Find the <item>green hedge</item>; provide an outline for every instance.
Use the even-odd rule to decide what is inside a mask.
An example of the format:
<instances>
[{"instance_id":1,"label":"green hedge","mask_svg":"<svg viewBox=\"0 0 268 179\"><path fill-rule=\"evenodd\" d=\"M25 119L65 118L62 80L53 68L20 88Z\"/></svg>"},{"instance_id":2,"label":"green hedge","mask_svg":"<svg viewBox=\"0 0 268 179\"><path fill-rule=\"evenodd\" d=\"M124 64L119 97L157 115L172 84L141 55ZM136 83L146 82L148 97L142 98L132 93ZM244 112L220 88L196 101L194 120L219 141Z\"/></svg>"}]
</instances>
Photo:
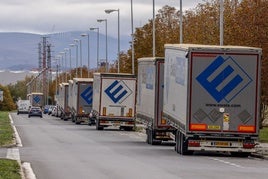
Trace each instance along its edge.
<instances>
[{"instance_id":1,"label":"green hedge","mask_svg":"<svg viewBox=\"0 0 268 179\"><path fill-rule=\"evenodd\" d=\"M0 115L0 146L4 146L11 145L13 142L14 138L13 133L14 133L12 127L10 123L10 120L8 116L8 112L2 112L1 110Z\"/></svg>"}]
</instances>

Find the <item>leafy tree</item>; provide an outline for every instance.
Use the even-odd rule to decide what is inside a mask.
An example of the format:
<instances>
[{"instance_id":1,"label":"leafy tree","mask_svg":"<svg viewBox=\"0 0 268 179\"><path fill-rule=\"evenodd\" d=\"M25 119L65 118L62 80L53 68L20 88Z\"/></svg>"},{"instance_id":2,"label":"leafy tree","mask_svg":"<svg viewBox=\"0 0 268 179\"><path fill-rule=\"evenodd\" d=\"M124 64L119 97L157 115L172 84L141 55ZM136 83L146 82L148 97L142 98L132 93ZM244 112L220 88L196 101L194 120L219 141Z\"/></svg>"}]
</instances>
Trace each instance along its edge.
<instances>
[{"instance_id":1,"label":"leafy tree","mask_svg":"<svg viewBox=\"0 0 268 179\"><path fill-rule=\"evenodd\" d=\"M9 90L8 88L1 85L0 86L0 90L4 91L3 92L3 99L2 103L0 100L0 110L5 111L10 111L16 109L16 107L15 103L14 103Z\"/></svg>"},{"instance_id":2,"label":"leafy tree","mask_svg":"<svg viewBox=\"0 0 268 179\"><path fill-rule=\"evenodd\" d=\"M29 77L30 76L26 76L24 80L21 80L19 81L15 84L14 85L10 84L7 86L12 96L14 102L15 102L19 99L27 99L27 86L26 86L28 82L30 82L32 80L33 76Z\"/></svg>"}]
</instances>

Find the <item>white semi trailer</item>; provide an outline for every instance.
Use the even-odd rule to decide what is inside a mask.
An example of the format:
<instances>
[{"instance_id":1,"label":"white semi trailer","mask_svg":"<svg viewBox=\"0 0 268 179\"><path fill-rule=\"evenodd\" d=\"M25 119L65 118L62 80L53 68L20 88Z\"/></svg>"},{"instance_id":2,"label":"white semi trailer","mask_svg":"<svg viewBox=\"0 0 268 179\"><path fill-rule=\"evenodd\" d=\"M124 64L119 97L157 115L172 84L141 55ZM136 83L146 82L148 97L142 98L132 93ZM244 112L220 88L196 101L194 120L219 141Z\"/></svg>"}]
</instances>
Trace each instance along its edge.
<instances>
[{"instance_id":1,"label":"white semi trailer","mask_svg":"<svg viewBox=\"0 0 268 179\"><path fill-rule=\"evenodd\" d=\"M175 134L176 142L176 151L181 154L189 154L195 151L218 151L229 152L234 155L241 155L246 156L255 151L256 140L258 139L258 127L260 116L260 87L261 61L262 49L251 47L229 46L218 46L183 44L165 44L164 98L163 117L167 120L177 129Z\"/></svg>"},{"instance_id":2,"label":"white semi trailer","mask_svg":"<svg viewBox=\"0 0 268 179\"><path fill-rule=\"evenodd\" d=\"M75 78L73 79L72 90L72 96L71 94L72 102L72 106L71 111L72 121L73 121L77 124L79 124L83 122L86 123L90 124L89 115L92 109L93 93L93 79L91 78Z\"/></svg>"},{"instance_id":3,"label":"white semi trailer","mask_svg":"<svg viewBox=\"0 0 268 179\"><path fill-rule=\"evenodd\" d=\"M61 115L60 117L64 120L69 120L67 119L71 118L71 114L70 109L68 105L69 97L69 83L61 83L59 86L59 98L58 102L59 108L61 111Z\"/></svg>"},{"instance_id":4,"label":"white semi trailer","mask_svg":"<svg viewBox=\"0 0 268 179\"><path fill-rule=\"evenodd\" d=\"M138 59L138 77L137 88L137 119L141 121L146 125L147 143L152 145L156 144L160 144L164 141L174 141L172 135L173 137L174 128L168 124L166 120L162 118L163 110L163 102L164 80L164 57L148 57L146 58L142 58Z\"/></svg>"},{"instance_id":5,"label":"white semi trailer","mask_svg":"<svg viewBox=\"0 0 268 179\"><path fill-rule=\"evenodd\" d=\"M96 130L103 130L104 127L113 126L117 126L122 129L129 130L133 130L135 123L135 115L136 109L135 111L136 99L136 79L135 75L122 73L95 73L94 75L93 106L92 115L96 120Z\"/></svg>"}]
</instances>

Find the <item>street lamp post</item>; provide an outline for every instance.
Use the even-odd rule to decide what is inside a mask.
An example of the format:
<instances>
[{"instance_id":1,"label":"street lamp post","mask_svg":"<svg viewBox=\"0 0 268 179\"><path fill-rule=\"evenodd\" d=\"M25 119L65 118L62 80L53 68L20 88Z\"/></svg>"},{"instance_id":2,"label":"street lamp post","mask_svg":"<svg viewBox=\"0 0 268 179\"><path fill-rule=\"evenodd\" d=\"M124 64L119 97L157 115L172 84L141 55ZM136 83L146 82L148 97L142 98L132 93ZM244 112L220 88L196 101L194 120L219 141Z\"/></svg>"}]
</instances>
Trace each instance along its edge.
<instances>
[{"instance_id":1,"label":"street lamp post","mask_svg":"<svg viewBox=\"0 0 268 179\"><path fill-rule=\"evenodd\" d=\"M153 57L155 57L155 0L153 0L153 33L152 31L153 35Z\"/></svg>"},{"instance_id":2,"label":"street lamp post","mask_svg":"<svg viewBox=\"0 0 268 179\"><path fill-rule=\"evenodd\" d=\"M223 41L223 37L224 35L223 34L224 30L223 32L224 28L223 30L224 26L223 28L224 24L224 15L223 17L224 9L224 1L222 0L220 0L220 45L222 46L224 42Z\"/></svg>"},{"instance_id":3,"label":"street lamp post","mask_svg":"<svg viewBox=\"0 0 268 179\"><path fill-rule=\"evenodd\" d=\"M61 53L63 52L60 52L59 56L58 54L57 57L59 60L59 71L60 75L59 79L59 83L62 83L63 81L63 76L62 78L63 73L62 75L63 71L63 55Z\"/></svg>"},{"instance_id":4,"label":"street lamp post","mask_svg":"<svg viewBox=\"0 0 268 179\"><path fill-rule=\"evenodd\" d=\"M105 22L105 26L106 36L106 55L105 59L106 57L105 61L106 65L105 63L106 71L107 73L108 71L108 49L107 45L108 47L107 38L108 38L107 33L107 19L98 19L97 22Z\"/></svg>"},{"instance_id":5,"label":"street lamp post","mask_svg":"<svg viewBox=\"0 0 268 179\"><path fill-rule=\"evenodd\" d=\"M134 52L135 54L134 47L134 27L133 23L134 25L133 20L133 0L131 0L131 31L132 43L131 41L132 47L132 74L136 73L135 72L134 69L135 71L134 66L135 68L134 63Z\"/></svg>"},{"instance_id":6,"label":"street lamp post","mask_svg":"<svg viewBox=\"0 0 268 179\"><path fill-rule=\"evenodd\" d=\"M80 76L82 79L82 43L81 39L74 39L74 42L78 43L79 41L80 51Z\"/></svg>"},{"instance_id":7,"label":"street lamp post","mask_svg":"<svg viewBox=\"0 0 268 179\"><path fill-rule=\"evenodd\" d=\"M182 19L183 16L182 11L182 0L180 0L180 42L182 45L183 41L183 32L182 30L183 26L182 28L183 21L183 17Z\"/></svg>"},{"instance_id":8,"label":"street lamp post","mask_svg":"<svg viewBox=\"0 0 268 179\"><path fill-rule=\"evenodd\" d=\"M87 33L83 34L81 34L82 37L86 37L87 35L88 45L88 78L89 78L90 64L90 49L89 38L89 34Z\"/></svg>"},{"instance_id":9,"label":"street lamp post","mask_svg":"<svg viewBox=\"0 0 268 179\"><path fill-rule=\"evenodd\" d=\"M67 81L67 69L66 71L67 67L67 61L66 63L67 59L67 51L65 50L62 52L59 53L63 55L62 56L64 55L64 61L63 59L64 64L63 62L63 70L64 68L63 72L64 70L65 79L66 83Z\"/></svg>"},{"instance_id":10,"label":"street lamp post","mask_svg":"<svg viewBox=\"0 0 268 179\"><path fill-rule=\"evenodd\" d=\"M120 9L107 9L106 8L105 13L109 14L116 11L118 12L118 74L120 71Z\"/></svg>"},{"instance_id":11,"label":"street lamp post","mask_svg":"<svg viewBox=\"0 0 268 179\"><path fill-rule=\"evenodd\" d=\"M71 80L71 72L72 68L71 61L71 48L65 48L65 51L69 51L69 64L70 62L69 66L70 70L69 75ZM66 66L67 66L67 65L66 64Z\"/></svg>"},{"instance_id":12,"label":"street lamp post","mask_svg":"<svg viewBox=\"0 0 268 179\"><path fill-rule=\"evenodd\" d=\"M72 47L76 46L76 72L75 76L77 79L78 75L78 45L76 44L70 44L71 48Z\"/></svg>"},{"instance_id":13,"label":"street lamp post","mask_svg":"<svg viewBox=\"0 0 268 179\"><path fill-rule=\"evenodd\" d=\"M98 69L99 61L99 28L90 28L90 30L97 30L97 72L99 68Z\"/></svg>"}]
</instances>

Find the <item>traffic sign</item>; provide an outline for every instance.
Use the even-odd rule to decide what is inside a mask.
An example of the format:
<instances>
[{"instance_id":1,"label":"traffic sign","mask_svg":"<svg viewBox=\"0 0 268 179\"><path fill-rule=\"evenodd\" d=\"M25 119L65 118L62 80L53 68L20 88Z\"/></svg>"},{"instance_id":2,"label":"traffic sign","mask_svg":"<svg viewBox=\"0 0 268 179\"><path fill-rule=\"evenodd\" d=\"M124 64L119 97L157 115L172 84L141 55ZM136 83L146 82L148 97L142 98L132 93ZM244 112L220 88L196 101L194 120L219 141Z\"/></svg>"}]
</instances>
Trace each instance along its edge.
<instances>
[{"instance_id":1,"label":"traffic sign","mask_svg":"<svg viewBox=\"0 0 268 179\"><path fill-rule=\"evenodd\" d=\"M2 103L3 99L3 91L0 90L0 100Z\"/></svg>"}]
</instances>

